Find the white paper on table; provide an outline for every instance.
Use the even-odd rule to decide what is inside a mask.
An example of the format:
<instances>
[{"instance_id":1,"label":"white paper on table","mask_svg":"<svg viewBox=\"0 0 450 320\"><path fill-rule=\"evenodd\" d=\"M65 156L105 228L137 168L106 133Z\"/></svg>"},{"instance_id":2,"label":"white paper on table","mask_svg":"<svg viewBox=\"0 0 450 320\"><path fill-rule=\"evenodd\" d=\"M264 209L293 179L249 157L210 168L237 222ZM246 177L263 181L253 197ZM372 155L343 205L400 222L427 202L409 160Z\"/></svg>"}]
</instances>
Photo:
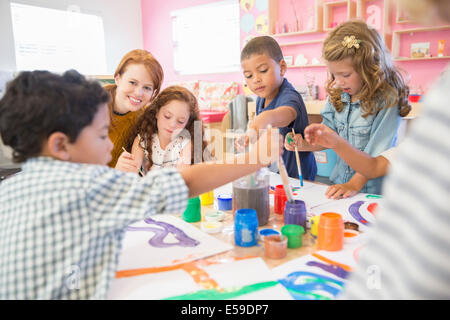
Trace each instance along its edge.
<instances>
[{"instance_id":1,"label":"white paper on table","mask_svg":"<svg viewBox=\"0 0 450 320\"><path fill-rule=\"evenodd\" d=\"M150 217L154 220L167 223L172 226L182 231L190 240L188 246L181 246L179 241L170 231L163 240L166 244L175 244L168 247L156 247L148 243L150 239L154 239L155 231L127 231L124 237L122 250L119 259L118 270L127 270L145 268L168 266L188 262L224 252L232 249L233 246L207 234L179 218L174 215L157 215ZM152 224L148 224L144 221L140 221L129 226L129 227L146 228L154 228L165 233L165 228Z\"/></svg>"},{"instance_id":2,"label":"white paper on table","mask_svg":"<svg viewBox=\"0 0 450 320\"><path fill-rule=\"evenodd\" d=\"M201 285L197 284L189 274L183 270L175 270L173 271L163 272L124 278L114 279L111 285L108 295L108 299L163 299L188 294L192 294L198 291L205 290ZM236 289L246 286L271 281L276 281L275 277L261 258L252 258L238 261L225 261L222 263L199 267L208 274L209 278L214 279L220 288L231 290ZM291 300L292 298L282 285L278 284L275 286L255 291L244 295L237 296L233 299L246 299L250 300L269 299L280 299Z\"/></svg>"},{"instance_id":3,"label":"white paper on table","mask_svg":"<svg viewBox=\"0 0 450 320\"><path fill-rule=\"evenodd\" d=\"M368 198L369 195L360 193L350 198L337 200L321 205L315 207L310 210L312 215L319 215L325 212L334 212L342 215L343 220L356 223L359 225L360 231L367 231L370 226L376 222L376 213L383 204L383 199L376 199ZM353 216L349 210L352 205L358 205L355 209L359 215ZM372 214L371 208L376 203L375 209Z\"/></svg>"},{"instance_id":4,"label":"white paper on table","mask_svg":"<svg viewBox=\"0 0 450 320\"><path fill-rule=\"evenodd\" d=\"M286 282L288 287L310 283L319 278L319 283L323 283L330 279L338 282L337 283L325 282L327 285L331 285L333 292L326 291L319 284L316 290L304 291L306 289L297 287L298 290L306 293L306 295L297 294L293 293L293 297L299 299L310 299L314 297L308 293L321 295L331 299L336 298L342 291L351 273L352 272L341 267L340 270L330 271L329 267L334 265L310 254L290 261L276 267L271 270L279 282L286 284ZM356 268L359 251L365 246L365 239L361 238L359 242L345 244L342 250L335 252L321 250L315 253L327 259L340 264L345 265L352 269Z\"/></svg>"}]
</instances>

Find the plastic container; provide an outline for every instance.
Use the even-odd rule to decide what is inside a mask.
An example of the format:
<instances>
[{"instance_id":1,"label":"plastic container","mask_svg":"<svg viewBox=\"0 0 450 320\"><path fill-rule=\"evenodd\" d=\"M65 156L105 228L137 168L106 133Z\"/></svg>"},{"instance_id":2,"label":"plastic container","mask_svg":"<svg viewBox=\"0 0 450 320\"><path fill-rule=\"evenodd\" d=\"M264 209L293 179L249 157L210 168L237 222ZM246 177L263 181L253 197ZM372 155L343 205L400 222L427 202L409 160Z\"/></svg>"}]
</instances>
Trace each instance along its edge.
<instances>
[{"instance_id":1,"label":"plastic container","mask_svg":"<svg viewBox=\"0 0 450 320\"><path fill-rule=\"evenodd\" d=\"M207 123L221 122L228 111L223 111L205 110L200 110L200 116L202 120L202 122Z\"/></svg>"},{"instance_id":2,"label":"plastic container","mask_svg":"<svg viewBox=\"0 0 450 320\"><path fill-rule=\"evenodd\" d=\"M320 215L317 215L310 218L311 228L311 234L316 240L318 233L318 226L320 219Z\"/></svg>"},{"instance_id":3,"label":"plastic container","mask_svg":"<svg viewBox=\"0 0 450 320\"><path fill-rule=\"evenodd\" d=\"M199 197L194 197L196 198L191 198L188 200L188 204L185 210L182 215L182 219L187 222L194 223L192 222L197 222L201 220L201 203Z\"/></svg>"},{"instance_id":4,"label":"plastic container","mask_svg":"<svg viewBox=\"0 0 450 320\"><path fill-rule=\"evenodd\" d=\"M200 195L201 205L204 206L213 205L214 203L214 195L213 191L209 191L209 192L204 193Z\"/></svg>"},{"instance_id":5,"label":"plastic container","mask_svg":"<svg viewBox=\"0 0 450 320\"><path fill-rule=\"evenodd\" d=\"M306 206L304 201L300 200L294 200L294 203L286 202L285 206L284 215L284 222L286 225L290 224L294 224L302 226L306 231Z\"/></svg>"},{"instance_id":6,"label":"plastic container","mask_svg":"<svg viewBox=\"0 0 450 320\"><path fill-rule=\"evenodd\" d=\"M334 168L336 164L337 159L337 155L335 151L331 149L326 149L322 151L318 151L314 152L315 160L316 158L317 170L317 174L318 176L329 177Z\"/></svg>"},{"instance_id":7,"label":"plastic container","mask_svg":"<svg viewBox=\"0 0 450 320\"><path fill-rule=\"evenodd\" d=\"M259 235L261 240L264 241L264 239L266 236L275 235L280 235L280 232L276 231L278 230L271 229L263 229L259 231Z\"/></svg>"},{"instance_id":8,"label":"plastic container","mask_svg":"<svg viewBox=\"0 0 450 320\"><path fill-rule=\"evenodd\" d=\"M279 215L283 215L284 214L285 204L287 200L287 196L285 192L284 187L283 185L278 185L275 187L274 196L274 213Z\"/></svg>"},{"instance_id":9,"label":"plastic container","mask_svg":"<svg viewBox=\"0 0 450 320\"><path fill-rule=\"evenodd\" d=\"M265 256L271 259L281 259L287 256L287 244L288 240L286 236L280 235L269 235L264 238L265 250Z\"/></svg>"},{"instance_id":10,"label":"plastic container","mask_svg":"<svg viewBox=\"0 0 450 320\"><path fill-rule=\"evenodd\" d=\"M256 210L248 208L244 208L236 210L234 222L234 226L235 244L242 247L248 247L253 246L257 244L258 234L258 219L257 215Z\"/></svg>"},{"instance_id":11,"label":"plastic container","mask_svg":"<svg viewBox=\"0 0 450 320\"><path fill-rule=\"evenodd\" d=\"M270 215L270 201L269 197L270 181L268 169L264 168L248 176L239 179L233 182L233 212L235 213L237 209L246 208L254 209L257 213L258 220L260 226L266 225Z\"/></svg>"},{"instance_id":12,"label":"plastic container","mask_svg":"<svg viewBox=\"0 0 450 320\"><path fill-rule=\"evenodd\" d=\"M212 212L208 212L204 213L204 220L207 221L219 221L217 222L223 221L225 217L225 213L221 211L214 211Z\"/></svg>"},{"instance_id":13,"label":"plastic container","mask_svg":"<svg viewBox=\"0 0 450 320\"><path fill-rule=\"evenodd\" d=\"M228 210L232 210L232 195L225 194L223 195L219 195L217 198L219 210L223 210L227 211Z\"/></svg>"},{"instance_id":14,"label":"plastic container","mask_svg":"<svg viewBox=\"0 0 450 320\"><path fill-rule=\"evenodd\" d=\"M287 237L288 241L288 248L297 248L302 246L302 235L303 235L305 231L303 227L298 225L288 225L290 224L283 226L281 229L281 233Z\"/></svg>"},{"instance_id":15,"label":"plastic container","mask_svg":"<svg viewBox=\"0 0 450 320\"><path fill-rule=\"evenodd\" d=\"M338 251L342 250L344 241L344 222L341 215L336 213L331 212L321 213L320 217L318 229L318 250L334 251Z\"/></svg>"}]
</instances>

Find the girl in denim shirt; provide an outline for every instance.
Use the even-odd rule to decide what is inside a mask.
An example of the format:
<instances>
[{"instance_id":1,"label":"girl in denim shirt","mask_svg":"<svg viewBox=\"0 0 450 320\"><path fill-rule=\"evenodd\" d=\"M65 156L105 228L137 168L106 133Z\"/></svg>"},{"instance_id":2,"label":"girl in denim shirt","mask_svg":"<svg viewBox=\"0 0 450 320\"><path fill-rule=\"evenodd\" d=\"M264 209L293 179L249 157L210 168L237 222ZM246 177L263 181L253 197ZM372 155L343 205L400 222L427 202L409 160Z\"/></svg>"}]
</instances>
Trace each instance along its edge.
<instances>
[{"instance_id":1,"label":"girl in denim shirt","mask_svg":"<svg viewBox=\"0 0 450 320\"><path fill-rule=\"evenodd\" d=\"M390 55L379 33L362 21L349 21L341 24L329 34L324 43L322 53L330 73L330 77L326 84L326 89L329 95L325 106L321 112L324 124L336 132L356 148L375 157L384 151L395 145L400 118L406 116L411 108L408 102L408 96L409 90L399 72L394 66ZM329 178L335 185L329 187L326 193L330 198L348 197L360 191L366 193L380 194L382 178L369 180L349 167L342 159L338 158L335 168ZM294 139L300 151L318 151L326 148L309 145L300 135L296 135ZM286 144L286 148L292 150L294 146Z\"/></svg>"}]
</instances>

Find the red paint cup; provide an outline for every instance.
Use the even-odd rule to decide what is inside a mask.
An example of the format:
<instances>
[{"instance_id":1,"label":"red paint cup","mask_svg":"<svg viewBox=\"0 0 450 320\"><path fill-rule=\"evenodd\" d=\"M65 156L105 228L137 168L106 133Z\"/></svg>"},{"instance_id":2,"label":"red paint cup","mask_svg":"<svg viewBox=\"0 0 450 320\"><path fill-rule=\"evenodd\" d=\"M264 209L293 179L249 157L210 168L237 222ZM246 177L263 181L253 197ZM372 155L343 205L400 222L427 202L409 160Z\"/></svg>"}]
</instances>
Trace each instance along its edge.
<instances>
[{"instance_id":1,"label":"red paint cup","mask_svg":"<svg viewBox=\"0 0 450 320\"><path fill-rule=\"evenodd\" d=\"M285 204L287 200L287 196L285 192L284 187L283 185L278 185L275 187L274 198L274 213L279 215L283 215L285 208Z\"/></svg>"},{"instance_id":2,"label":"red paint cup","mask_svg":"<svg viewBox=\"0 0 450 320\"><path fill-rule=\"evenodd\" d=\"M341 215L336 213L331 212L321 213L318 228L318 250L334 251L338 251L342 250L344 241L344 222Z\"/></svg>"}]
</instances>

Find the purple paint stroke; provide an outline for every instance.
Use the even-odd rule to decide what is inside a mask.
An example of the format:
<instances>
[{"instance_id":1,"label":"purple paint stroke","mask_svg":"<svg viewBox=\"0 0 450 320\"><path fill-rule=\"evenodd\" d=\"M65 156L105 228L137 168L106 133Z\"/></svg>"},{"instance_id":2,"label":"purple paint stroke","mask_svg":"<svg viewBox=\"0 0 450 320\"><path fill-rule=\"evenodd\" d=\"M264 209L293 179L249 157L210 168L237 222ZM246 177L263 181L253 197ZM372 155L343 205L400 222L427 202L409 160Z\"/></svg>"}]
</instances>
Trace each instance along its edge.
<instances>
[{"instance_id":1,"label":"purple paint stroke","mask_svg":"<svg viewBox=\"0 0 450 320\"><path fill-rule=\"evenodd\" d=\"M306 263L306 265L320 268L328 272L333 274L338 277L344 279L346 279L349 273L350 272L348 272L342 268L336 265L323 264L323 263L312 261L310 261Z\"/></svg>"},{"instance_id":2,"label":"purple paint stroke","mask_svg":"<svg viewBox=\"0 0 450 320\"><path fill-rule=\"evenodd\" d=\"M153 224L159 226L163 228L163 230L158 228L150 227L127 227L127 231L150 231L155 233L149 240L149 244L154 247L161 248L165 248L175 246L188 247L192 247L199 246L200 242L187 236L183 231L168 223L156 221L150 218L143 220L148 224ZM169 233L173 234L178 241L177 243L167 243L163 241Z\"/></svg>"},{"instance_id":3,"label":"purple paint stroke","mask_svg":"<svg viewBox=\"0 0 450 320\"><path fill-rule=\"evenodd\" d=\"M360 207L364 204L364 201L358 201L349 206L349 211L350 213L354 219L361 223L365 225L367 225L370 223L362 217L359 211Z\"/></svg>"}]
</instances>

